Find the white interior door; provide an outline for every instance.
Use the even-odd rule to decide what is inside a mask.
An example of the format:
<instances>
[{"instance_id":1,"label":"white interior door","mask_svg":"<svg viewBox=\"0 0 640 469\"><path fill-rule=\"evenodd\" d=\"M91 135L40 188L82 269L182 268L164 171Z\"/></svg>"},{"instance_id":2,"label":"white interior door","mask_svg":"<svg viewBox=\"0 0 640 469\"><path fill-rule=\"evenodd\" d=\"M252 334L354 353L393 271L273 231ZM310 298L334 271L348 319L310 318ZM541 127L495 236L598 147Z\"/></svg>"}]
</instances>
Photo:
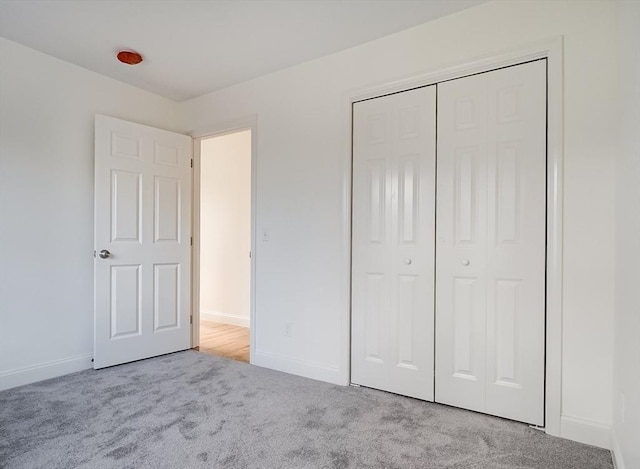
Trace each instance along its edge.
<instances>
[{"instance_id":1,"label":"white interior door","mask_svg":"<svg viewBox=\"0 0 640 469\"><path fill-rule=\"evenodd\" d=\"M546 62L542 60L438 84L438 127L436 281L436 401L538 425L544 425L546 170Z\"/></svg>"},{"instance_id":2,"label":"white interior door","mask_svg":"<svg viewBox=\"0 0 640 469\"><path fill-rule=\"evenodd\" d=\"M435 85L357 103L353 107L353 153L352 330L351 379L353 383L426 400L433 400L433 329L435 186Z\"/></svg>"},{"instance_id":3,"label":"white interior door","mask_svg":"<svg viewBox=\"0 0 640 469\"><path fill-rule=\"evenodd\" d=\"M99 115L95 119L95 311L94 368L100 368L190 348L190 227L191 205L191 137Z\"/></svg>"}]
</instances>

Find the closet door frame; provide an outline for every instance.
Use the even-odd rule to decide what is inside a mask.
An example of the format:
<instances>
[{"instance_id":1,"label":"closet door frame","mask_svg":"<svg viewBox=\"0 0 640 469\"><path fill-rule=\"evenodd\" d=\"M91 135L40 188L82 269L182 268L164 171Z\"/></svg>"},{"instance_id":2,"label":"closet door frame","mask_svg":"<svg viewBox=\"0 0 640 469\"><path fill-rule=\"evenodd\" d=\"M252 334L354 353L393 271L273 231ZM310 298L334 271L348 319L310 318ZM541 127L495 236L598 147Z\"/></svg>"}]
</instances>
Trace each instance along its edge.
<instances>
[{"instance_id":1,"label":"closet door frame","mask_svg":"<svg viewBox=\"0 0 640 469\"><path fill-rule=\"evenodd\" d=\"M352 109L355 102L404 91L470 75L546 58L547 66L547 244L546 261L545 394L545 433L555 436L561 436L562 321L563 185L563 36L557 36L549 39L481 57L474 58L447 68L395 81L352 90L344 95L343 101L342 126L345 136L342 201L343 207L343 237L345 249L343 255L343 298L344 312L340 355L345 371L341 381L350 384L351 324L351 272L352 240L351 236L352 166Z\"/></svg>"}]
</instances>

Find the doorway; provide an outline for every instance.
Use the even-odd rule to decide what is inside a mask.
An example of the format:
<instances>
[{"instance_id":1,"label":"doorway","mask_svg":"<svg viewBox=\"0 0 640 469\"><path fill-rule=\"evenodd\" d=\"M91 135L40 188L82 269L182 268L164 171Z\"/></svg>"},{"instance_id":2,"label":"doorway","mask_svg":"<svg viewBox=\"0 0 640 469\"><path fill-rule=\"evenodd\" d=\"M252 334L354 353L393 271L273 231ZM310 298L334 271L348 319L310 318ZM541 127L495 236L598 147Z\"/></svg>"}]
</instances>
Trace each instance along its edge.
<instances>
[{"instance_id":1,"label":"doorway","mask_svg":"<svg viewBox=\"0 0 640 469\"><path fill-rule=\"evenodd\" d=\"M252 133L251 128L227 133L205 137L196 140L196 162L194 174L197 188L195 195L198 225L194 231L197 239L197 249L193 251L196 258L194 271L198 287L194 295L195 327L198 331L198 345L201 352L246 362L250 362L250 345L252 270Z\"/></svg>"}]
</instances>

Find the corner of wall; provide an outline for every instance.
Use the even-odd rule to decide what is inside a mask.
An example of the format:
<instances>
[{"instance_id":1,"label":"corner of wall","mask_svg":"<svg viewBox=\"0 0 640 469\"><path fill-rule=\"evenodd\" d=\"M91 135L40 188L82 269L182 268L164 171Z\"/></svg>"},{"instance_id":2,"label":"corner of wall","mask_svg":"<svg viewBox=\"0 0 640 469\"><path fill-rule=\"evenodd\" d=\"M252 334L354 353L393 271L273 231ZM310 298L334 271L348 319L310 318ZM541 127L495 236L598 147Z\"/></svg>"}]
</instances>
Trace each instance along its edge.
<instances>
[{"instance_id":1,"label":"corner of wall","mask_svg":"<svg viewBox=\"0 0 640 469\"><path fill-rule=\"evenodd\" d=\"M614 427L611 431L610 447L612 455L613 465L614 463L614 469L625 469L625 465L620 445L619 441L617 437L617 434Z\"/></svg>"},{"instance_id":2,"label":"corner of wall","mask_svg":"<svg viewBox=\"0 0 640 469\"><path fill-rule=\"evenodd\" d=\"M233 325L243 327L250 327L250 318L247 316L242 316L216 311L208 311L200 310L200 320L208 321L225 324Z\"/></svg>"},{"instance_id":3,"label":"corner of wall","mask_svg":"<svg viewBox=\"0 0 640 469\"><path fill-rule=\"evenodd\" d=\"M8 371L0 372L0 391L3 390L37 382L92 368L92 355L84 355L75 357L52 361L36 365Z\"/></svg>"},{"instance_id":4,"label":"corner of wall","mask_svg":"<svg viewBox=\"0 0 640 469\"><path fill-rule=\"evenodd\" d=\"M562 415L561 420L561 424L560 437L606 449L611 449L611 424L581 418L567 415Z\"/></svg>"}]
</instances>

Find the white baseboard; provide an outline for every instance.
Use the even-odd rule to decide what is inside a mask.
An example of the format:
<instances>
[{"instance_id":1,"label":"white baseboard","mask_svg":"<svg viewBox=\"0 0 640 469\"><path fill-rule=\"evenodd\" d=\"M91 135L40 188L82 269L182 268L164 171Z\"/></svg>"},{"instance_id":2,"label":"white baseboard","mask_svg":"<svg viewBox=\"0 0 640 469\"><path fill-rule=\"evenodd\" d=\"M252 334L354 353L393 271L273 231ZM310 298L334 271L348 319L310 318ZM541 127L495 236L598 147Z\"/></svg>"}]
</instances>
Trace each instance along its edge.
<instances>
[{"instance_id":1,"label":"white baseboard","mask_svg":"<svg viewBox=\"0 0 640 469\"><path fill-rule=\"evenodd\" d=\"M89 354L70 358L52 361L40 364L4 372L0 372L0 390L7 389L32 383L48 379L83 370L92 368L92 355Z\"/></svg>"},{"instance_id":2,"label":"white baseboard","mask_svg":"<svg viewBox=\"0 0 640 469\"><path fill-rule=\"evenodd\" d=\"M605 423L593 421L567 415L561 416L561 426L560 437L607 449L611 449L611 425Z\"/></svg>"},{"instance_id":3,"label":"white baseboard","mask_svg":"<svg viewBox=\"0 0 640 469\"><path fill-rule=\"evenodd\" d=\"M613 428L611 434L611 450L614 467L614 469L626 469L621 449L617 438L617 434Z\"/></svg>"},{"instance_id":4,"label":"white baseboard","mask_svg":"<svg viewBox=\"0 0 640 469\"><path fill-rule=\"evenodd\" d=\"M339 385L345 385L341 376L339 368L313 362L296 359L266 352L256 351L253 355L252 365L259 366L296 375Z\"/></svg>"},{"instance_id":5,"label":"white baseboard","mask_svg":"<svg viewBox=\"0 0 640 469\"><path fill-rule=\"evenodd\" d=\"M215 322L226 324L235 325L245 327L250 327L250 319L247 317L219 312L205 311L200 311L200 320L210 321Z\"/></svg>"}]
</instances>

